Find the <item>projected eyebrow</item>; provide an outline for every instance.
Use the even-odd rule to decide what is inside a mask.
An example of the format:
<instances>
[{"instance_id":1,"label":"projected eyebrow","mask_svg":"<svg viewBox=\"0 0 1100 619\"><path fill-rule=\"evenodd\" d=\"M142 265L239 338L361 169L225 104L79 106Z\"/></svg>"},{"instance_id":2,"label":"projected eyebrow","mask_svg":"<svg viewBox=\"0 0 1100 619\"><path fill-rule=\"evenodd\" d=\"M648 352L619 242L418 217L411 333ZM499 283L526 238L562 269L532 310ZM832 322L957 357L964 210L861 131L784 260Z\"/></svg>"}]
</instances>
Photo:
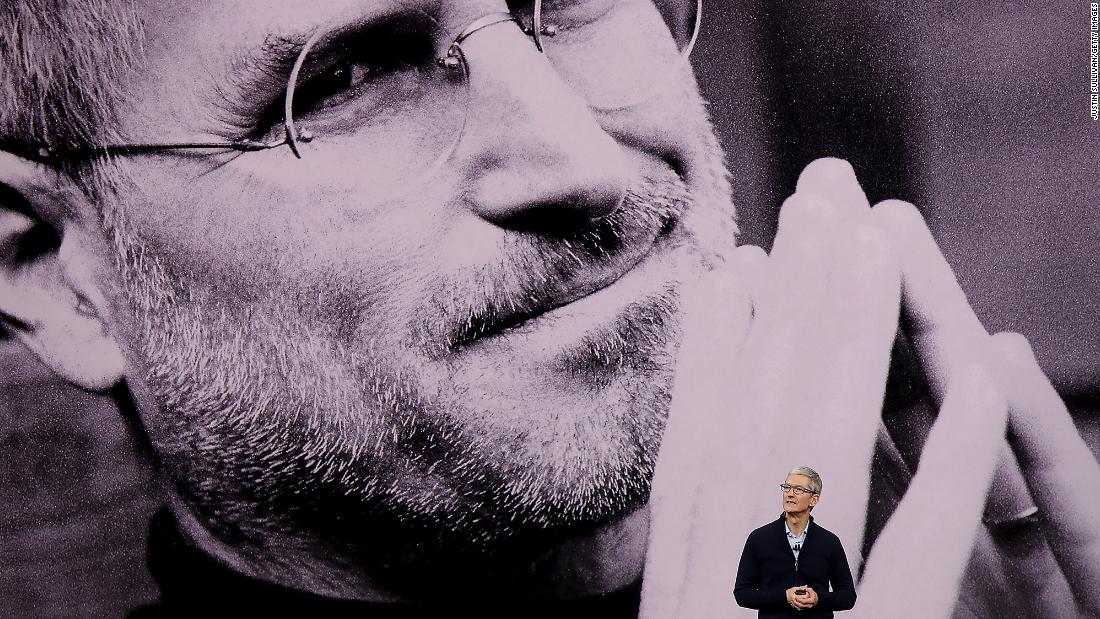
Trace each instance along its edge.
<instances>
[{"instance_id":1,"label":"projected eyebrow","mask_svg":"<svg viewBox=\"0 0 1100 619\"><path fill-rule=\"evenodd\" d=\"M317 30L301 32L270 33L254 48L240 51L229 58L225 77L219 81L214 76L216 97L225 116L223 120L242 133L241 137L258 137L243 134L261 132L269 125L281 120L283 114L279 105L283 98L292 69L307 42ZM437 22L429 14L416 10L386 15L360 15L345 21L336 21L323 28L329 33L314 44L309 54L315 58L326 58L352 47L353 43L363 37L377 37L381 40L391 39L394 32L419 32L431 40L439 35Z\"/></svg>"},{"instance_id":2,"label":"projected eyebrow","mask_svg":"<svg viewBox=\"0 0 1100 619\"><path fill-rule=\"evenodd\" d=\"M264 110L281 100L286 88L286 82L293 66L308 38L308 33L280 34L267 34L261 43L252 49L236 52L227 60L225 75L220 79L213 75L215 97L220 109L226 113L224 120L236 128L244 130L254 129Z\"/></svg>"}]
</instances>

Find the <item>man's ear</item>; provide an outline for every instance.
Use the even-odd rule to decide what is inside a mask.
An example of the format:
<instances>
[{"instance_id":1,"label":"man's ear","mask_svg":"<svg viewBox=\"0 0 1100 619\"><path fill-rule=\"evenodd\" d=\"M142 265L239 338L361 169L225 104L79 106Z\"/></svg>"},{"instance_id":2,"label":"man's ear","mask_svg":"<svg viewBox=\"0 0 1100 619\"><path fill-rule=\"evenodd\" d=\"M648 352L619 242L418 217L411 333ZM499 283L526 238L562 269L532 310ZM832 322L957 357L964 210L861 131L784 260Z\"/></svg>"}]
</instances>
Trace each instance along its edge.
<instances>
[{"instance_id":1,"label":"man's ear","mask_svg":"<svg viewBox=\"0 0 1100 619\"><path fill-rule=\"evenodd\" d=\"M45 165L0 150L0 321L48 366L67 381L88 390L103 391L117 384L123 376L124 360L119 348L107 327L108 307L96 277L104 258L103 234L88 215L92 206L68 177Z\"/></svg>"}]
</instances>

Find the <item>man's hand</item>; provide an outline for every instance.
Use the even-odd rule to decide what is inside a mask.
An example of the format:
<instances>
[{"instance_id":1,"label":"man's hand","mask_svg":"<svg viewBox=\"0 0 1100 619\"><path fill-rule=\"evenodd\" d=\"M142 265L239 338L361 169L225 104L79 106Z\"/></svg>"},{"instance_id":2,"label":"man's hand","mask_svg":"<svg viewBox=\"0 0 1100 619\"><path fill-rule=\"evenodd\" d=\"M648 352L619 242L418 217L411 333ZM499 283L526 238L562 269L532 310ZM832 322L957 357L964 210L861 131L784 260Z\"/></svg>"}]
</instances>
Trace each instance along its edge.
<instances>
[{"instance_id":1,"label":"man's hand","mask_svg":"<svg viewBox=\"0 0 1100 619\"><path fill-rule=\"evenodd\" d=\"M1040 368L1026 339L1016 333L1000 333L990 336L980 324L921 217L911 205L890 200L875 207L873 214L898 249L902 264L906 330L924 366L934 397L941 400L946 380L962 366L983 359L1006 398L1010 414L1008 440L1039 513L1044 536L1075 599L1065 601L1056 612L1100 617L1100 541L1096 540L1091 523L1100 505L1090 493L1081 493L1079 488L1100 487L1100 465L1076 428L1063 401ZM906 523L893 518L876 544L871 559L894 552L896 543L885 536L892 525L899 537L910 536ZM862 584L870 587L867 577Z\"/></svg>"},{"instance_id":2,"label":"man's hand","mask_svg":"<svg viewBox=\"0 0 1100 619\"><path fill-rule=\"evenodd\" d=\"M797 590L804 590L805 594L798 594L794 595L794 601L798 603L797 608L811 608L818 603L818 597L816 592L812 588L807 585L802 585L804 586L794 588Z\"/></svg>"},{"instance_id":3,"label":"man's hand","mask_svg":"<svg viewBox=\"0 0 1100 619\"><path fill-rule=\"evenodd\" d=\"M1100 467L1074 429L1064 406L1017 335L988 336L975 317L915 208L895 201L870 209L847 163L824 159L809 166L781 213L780 228L770 257L753 248L741 248L725 272L712 274L685 302L695 315L686 325L672 408L653 488L651 542L643 591L643 616L729 617L735 610L730 590L741 542L752 528L774 518L779 502L771 482L794 464L812 462L826 479L822 516L839 535L857 572L869 489L871 457L879 431L884 384L901 305L904 323L940 408L909 490L874 546L861 585L856 616L887 616L899 607L919 616L950 616L1004 438L1008 407L1012 410L1011 442L1049 531L1052 547L1083 609L1095 609L1100 550L1082 530L1094 517L1074 490L1076 482L1100 488ZM744 329L745 288L753 290L751 327ZM892 582L908 582L901 600Z\"/></svg>"},{"instance_id":4,"label":"man's hand","mask_svg":"<svg viewBox=\"0 0 1100 619\"><path fill-rule=\"evenodd\" d=\"M786 590L787 603L794 608L799 609L807 609L813 607L817 601L816 595L808 586L803 585L792 587ZM800 590L804 590L807 592L803 594L795 593Z\"/></svg>"}]
</instances>

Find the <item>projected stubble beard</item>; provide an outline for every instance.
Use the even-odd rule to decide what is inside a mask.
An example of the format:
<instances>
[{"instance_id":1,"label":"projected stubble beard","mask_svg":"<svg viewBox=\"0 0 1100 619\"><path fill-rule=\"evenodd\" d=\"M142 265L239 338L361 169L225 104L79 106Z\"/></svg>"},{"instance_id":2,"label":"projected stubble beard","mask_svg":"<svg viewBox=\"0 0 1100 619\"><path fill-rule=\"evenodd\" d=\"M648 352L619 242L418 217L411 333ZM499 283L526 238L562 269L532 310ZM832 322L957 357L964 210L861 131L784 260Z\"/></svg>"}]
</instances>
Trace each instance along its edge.
<instances>
[{"instance_id":1,"label":"projected stubble beard","mask_svg":"<svg viewBox=\"0 0 1100 619\"><path fill-rule=\"evenodd\" d=\"M735 227L721 151L708 124L700 146L704 161L691 192L670 170L633 188L625 204L607 219L581 223L557 234L508 233L480 265L449 270L445 260L385 279L395 286L383 296L362 294L379 286L355 273L330 273L311 282L292 282L236 298L231 282L212 282L173 266L124 224L116 232L124 249L120 264L138 352L159 410L142 418L184 502L218 539L259 560L295 567L293 557L309 557L338 571L348 566L383 569L399 586L410 573L428 576L461 568L487 578L527 562L561 540L626 515L644 504L667 412L678 333L678 287L732 247ZM625 274L600 291L526 321L527 314L577 295L590 282L624 270Z\"/></svg>"}]
</instances>

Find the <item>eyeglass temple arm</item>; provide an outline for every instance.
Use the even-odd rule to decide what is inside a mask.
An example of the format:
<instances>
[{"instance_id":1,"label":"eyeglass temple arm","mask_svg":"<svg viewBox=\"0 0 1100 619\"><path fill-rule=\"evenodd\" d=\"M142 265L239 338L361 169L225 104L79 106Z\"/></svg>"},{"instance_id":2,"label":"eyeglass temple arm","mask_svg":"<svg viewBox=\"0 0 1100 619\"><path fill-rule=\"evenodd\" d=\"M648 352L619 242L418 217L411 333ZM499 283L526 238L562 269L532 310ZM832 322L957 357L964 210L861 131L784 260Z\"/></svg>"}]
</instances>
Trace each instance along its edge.
<instances>
[{"instance_id":1,"label":"eyeglass temple arm","mask_svg":"<svg viewBox=\"0 0 1100 619\"><path fill-rule=\"evenodd\" d=\"M132 144L111 144L69 148L48 146L25 146L5 147L20 155L32 159L44 161L115 155L124 155L150 153L162 150L232 150L242 152L251 152L272 149L286 144L285 138L275 141L265 142L253 140L244 140L221 142L136 143Z\"/></svg>"}]
</instances>

